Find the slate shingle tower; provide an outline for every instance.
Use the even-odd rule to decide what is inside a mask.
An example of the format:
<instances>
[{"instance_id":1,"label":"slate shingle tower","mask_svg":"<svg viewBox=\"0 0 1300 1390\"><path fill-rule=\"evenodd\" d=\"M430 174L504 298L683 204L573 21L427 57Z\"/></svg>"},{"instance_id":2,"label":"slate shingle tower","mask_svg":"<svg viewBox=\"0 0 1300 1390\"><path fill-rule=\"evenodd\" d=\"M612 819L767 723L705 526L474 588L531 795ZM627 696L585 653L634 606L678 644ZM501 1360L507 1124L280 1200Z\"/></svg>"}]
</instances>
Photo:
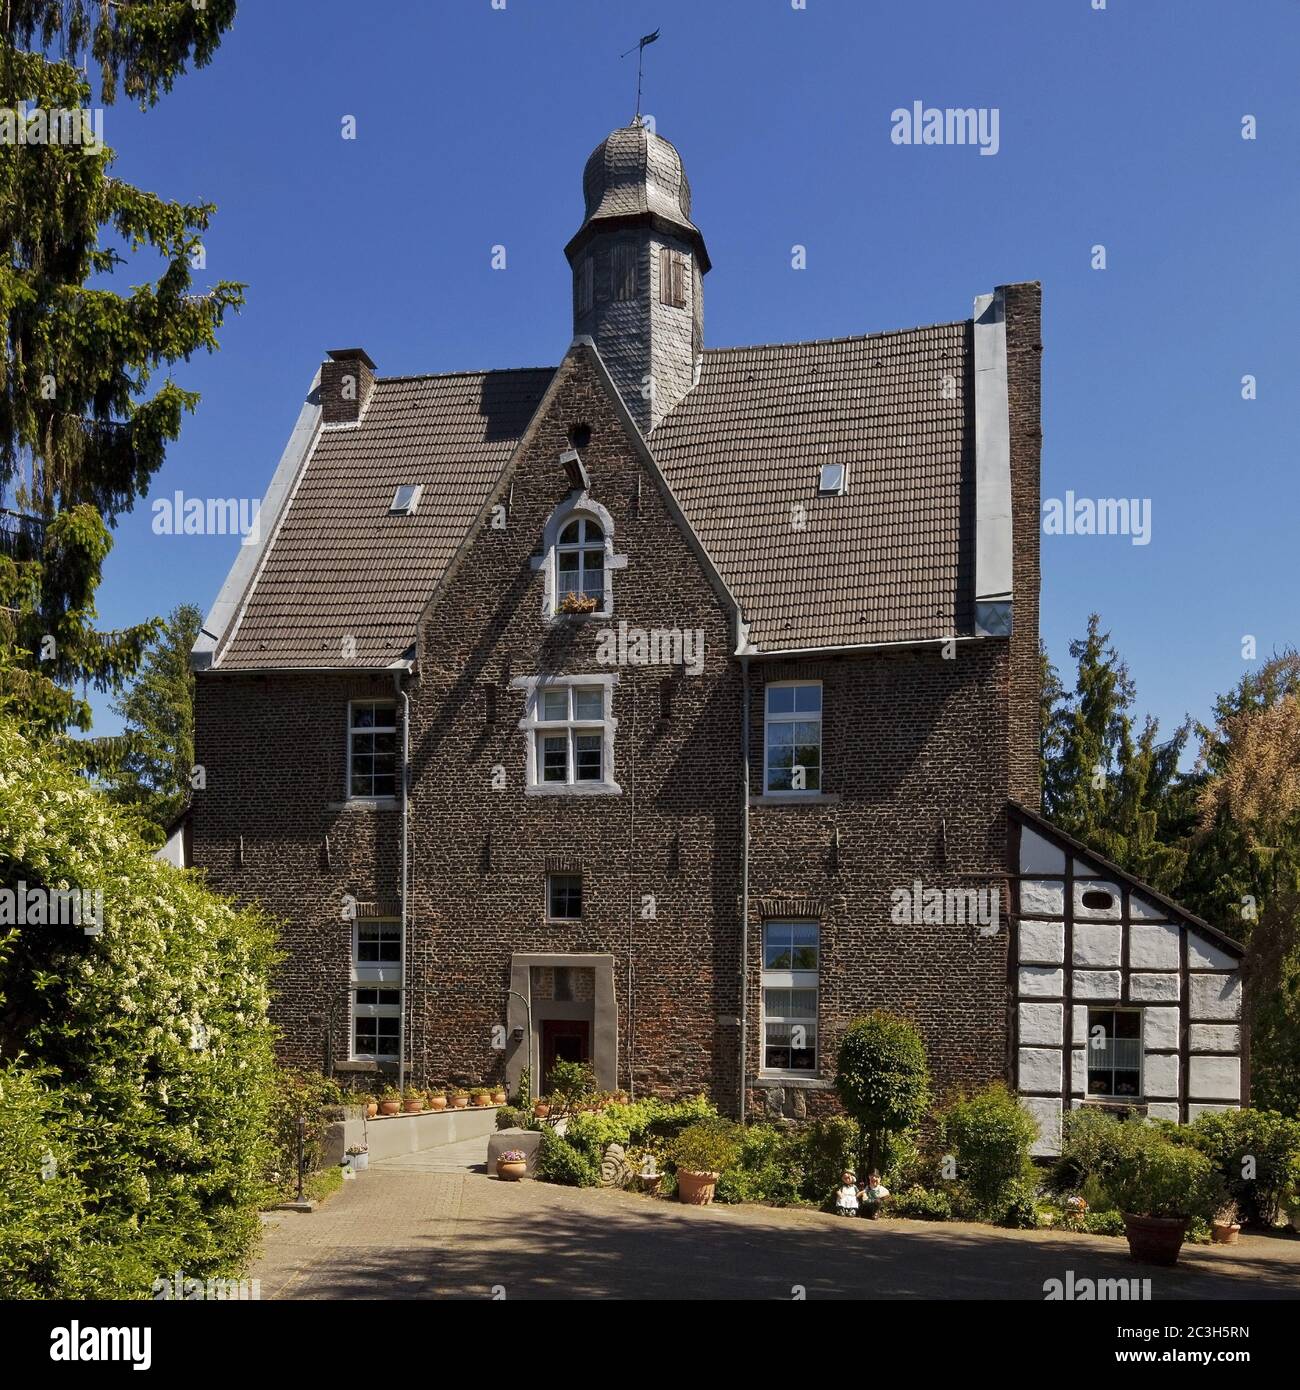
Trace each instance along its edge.
<instances>
[{"instance_id":1,"label":"slate shingle tower","mask_svg":"<svg viewBox=\"0 0 1300 1390\"><path fill-rule=\"evenodd\" d=\"M672 144L637 122L612 132L591 154L584 169L585 220L565 249L574 274L574 335L593 339L629 410L644 434L649 433L695 384L702 353L702 276L711 267L702 235L690 219L691 193L680 155Z\"/></svg>"}]
</instances>

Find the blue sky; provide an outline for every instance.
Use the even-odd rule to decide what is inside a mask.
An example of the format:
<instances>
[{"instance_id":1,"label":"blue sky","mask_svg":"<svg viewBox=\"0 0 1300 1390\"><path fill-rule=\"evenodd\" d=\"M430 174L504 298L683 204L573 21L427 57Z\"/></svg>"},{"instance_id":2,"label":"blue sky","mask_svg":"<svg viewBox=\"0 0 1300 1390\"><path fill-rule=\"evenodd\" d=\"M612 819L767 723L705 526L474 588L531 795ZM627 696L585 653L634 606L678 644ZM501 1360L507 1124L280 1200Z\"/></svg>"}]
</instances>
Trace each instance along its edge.
<instances>
[{"instance_id":1,"label":"blue sky","mask_svg":"<svg viewBox=\"0 0 1300 1390\"><path fill-rule=\"evenodd\" d=\"M177 380L203 394L150 495L261 497L324 350L362 344L384 375L556 363L571 337L569 272L561 248L580 222L582 166L593 145L632 115L636 59L619 54L656 26L663 38L647 51L644 108L682 152L714 267L706 283L705 341L712 346L856 334L960 318L995 284L1036 278L1044 283L1043 497L1149 497L1152 538L1043 536L1042 631L1059 666L1095 608L1131 666L1140 700L1169 729L1243 674L1242 637L1254 635L1261 656L1300 640L1297 431L1300 414L1300 106L1296 85L1300 6L1293 0L1106 0L958 0L910 4L849 0L626 0L438 0L434 3L279 0L244 6L212 65L189 76L152 112L110 108L105 131L119 175L169 197L218 203L203 278L247 281L248 307L223 330L221 353L178 367ZM120 523L99 601L103 624L120 627L191 600L207 611L237 550L234 539L154 536L147 500ZM892 144L890 112L919 100L929 106L998 108L1000 150ZM807 270L791 269L793 245L807 247ZM1257 378L1257 400L1242 400L1243 376ZM1240 138L1245 114L1259 123L1255 141ZM507 270L490 268L496 244L507 248ZM1095 244L1106 246L1106 270L1091 268ZM356 117L356 140L341 139L343 117ZM101 699L99 732L118 727ZM151 272L126 266L124 285Z\"/></svg>"}]
</instances>

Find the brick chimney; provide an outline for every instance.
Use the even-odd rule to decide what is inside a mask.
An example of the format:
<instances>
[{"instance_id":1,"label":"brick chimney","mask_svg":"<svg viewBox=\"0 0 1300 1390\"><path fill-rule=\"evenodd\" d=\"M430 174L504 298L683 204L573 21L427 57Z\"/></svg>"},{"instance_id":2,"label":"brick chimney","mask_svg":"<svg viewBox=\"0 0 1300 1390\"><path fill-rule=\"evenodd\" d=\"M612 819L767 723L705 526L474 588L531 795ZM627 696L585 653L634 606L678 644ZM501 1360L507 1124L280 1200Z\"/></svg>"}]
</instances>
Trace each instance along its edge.
<instances>
[{"instance_id":1,"label":"brick chimney","mask_svg":"<svg viewBox=\"0 0 1300 1390\"><path fill-rule=\"evenodd\" d=\"M329 351L321 367L319 390L323 423L327 425L353 424L358 422L368 400L375 381L375 366L367 353L361 348L348 348Z\"/></svg>"}]
</instances>

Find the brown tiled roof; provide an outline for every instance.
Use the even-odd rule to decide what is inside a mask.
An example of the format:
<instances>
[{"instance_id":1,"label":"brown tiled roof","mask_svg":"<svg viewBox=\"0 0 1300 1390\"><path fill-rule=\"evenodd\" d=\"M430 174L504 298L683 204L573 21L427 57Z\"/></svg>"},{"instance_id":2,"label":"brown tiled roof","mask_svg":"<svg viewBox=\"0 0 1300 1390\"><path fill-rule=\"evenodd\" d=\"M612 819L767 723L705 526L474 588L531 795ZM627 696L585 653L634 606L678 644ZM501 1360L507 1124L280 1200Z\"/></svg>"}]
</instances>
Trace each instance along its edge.
<instances>
[{"instance_id":1,"label":"brown tiled roof","mask_svg":"<svg viewBox=\"0 0 1300 1390\"><path fill-rule=\"evenodd\" d=\"M866 337L705 351L700 382L652 434L648 443L683 510L739 604L753 643L766 650L930 639L973 631L970 523L973 487L967 380L969 323L960 322ZM216 663L220 668L383 666L401 658L414 641L417 617L530 421L554 372L550 368L379 380L359 428L322 431L235 630ZM818 496L819 468L830 461L849 465L848 495ZM425 490L414 517L388 515L395 488L418 482ZM355 656L343 659L342 638L356 638ZM804 529L792 525L796 507L803 507Z\"/></svg>"},{"instance_id":2,"label":"brown tiled roof","mask_svg":"<svg viewBox=\"0 0 1300 1390\"><path fill-rule=\"evenodd\" d=\"M413 642L418 615L540 402L554 368L378 379L360 427L322 431L243 612L242 622L216 664L225 669L268 667L382 666L400 658ZM424 493L414 516L388 514L397 486L423 483ZM356 655L344 660L342 640L353 635Z\"/></svg>"},{"instance_id":3,"label":"brown tiled roof","mask_svg":"<svg viewBox=\"0 0 1300 1390\"><path fill-rule=\"evenodd\" d=\"M971 518L973 481L967 406L968 323L961 322L864 337L705 351L700 382L652 434L649 443L672 489L742 609L753 643L766 649L892 642L966 634L973 630ZM820 468L825 463L847 463L850 485L845 496L818 495Z\"/></svg>"}]
</instances>

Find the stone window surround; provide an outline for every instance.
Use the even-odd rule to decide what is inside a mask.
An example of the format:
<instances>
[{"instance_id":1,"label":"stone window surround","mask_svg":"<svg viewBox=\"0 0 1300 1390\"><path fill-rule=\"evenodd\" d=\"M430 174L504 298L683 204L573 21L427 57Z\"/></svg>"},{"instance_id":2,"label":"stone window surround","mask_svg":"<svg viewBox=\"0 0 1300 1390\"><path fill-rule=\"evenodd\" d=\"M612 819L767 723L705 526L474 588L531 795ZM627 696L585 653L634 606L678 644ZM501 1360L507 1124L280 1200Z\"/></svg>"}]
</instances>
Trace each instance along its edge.
<instances>
[{"instance_id":1,"label":"stone window surround","mask_svg":"<svg viewBox=\"0 0 1300 1390\"><path fill-rule=\"evenodd\" d=\"M614 613L613 580L614 571L626 568L627 555L614 553L615 522L608 510L592 498L588 490L576 490L557 506L544 525L541 554L532 557L531 563L534 570L541 570L543 577L542 615L544 623L551 625L584 619L609 618ZM558 611L557 547L560 534L569 521L575 519L594 519L602 528L604 535L604 594L601 606L589 615L569 615Z\"/></svg>"},{"instance_id":2,"label":"stone window surround","mask_svg":"<svg viewBox=\"0 0 1300 1390\"><path fill-rule=\"evenodd\" d=\"M603 1090L614 1090L618 1083L618 1016L614 977L615 957L612 953L554 952L514 952L510 958L510 993L506 999L507 1033L506 1071L508 1089L516 1090L524 1067L529 1065L532 1094L536 1096L540 1078L541 1019L532 1011L533 1036L525 1039L526 1047L515 1041L513 1031L515 1027L526 1029L529 1018L521 999L527 999L532 1010L531 972L533 968L573 967L593 970L594 999L592 1009L591 1058L595 1068L597 1087Z\"/></svg>"},{"instance_id":3,"label":"stone window surround","mask_svg":"<svg viewBox=\"0 0 1300 1390\"><path fill-rule=\"evenodd\" d=\"M614 777L614 743L619 721L613 716L613 690L619 679L617 674L607 673L598 675L558 675L515 677L511 682L511 687L523 690L525 695L524 715L518 725L525 738L525 794L538 796L557 795L575 796L622 795L622 789ZM537 736L544 722L538 719L540 692L547 687L576 685L599 686L603 688L602 751L602 777L599 781L548 783L541 780L537 756Z\"/></svg>"}]
</instances>

